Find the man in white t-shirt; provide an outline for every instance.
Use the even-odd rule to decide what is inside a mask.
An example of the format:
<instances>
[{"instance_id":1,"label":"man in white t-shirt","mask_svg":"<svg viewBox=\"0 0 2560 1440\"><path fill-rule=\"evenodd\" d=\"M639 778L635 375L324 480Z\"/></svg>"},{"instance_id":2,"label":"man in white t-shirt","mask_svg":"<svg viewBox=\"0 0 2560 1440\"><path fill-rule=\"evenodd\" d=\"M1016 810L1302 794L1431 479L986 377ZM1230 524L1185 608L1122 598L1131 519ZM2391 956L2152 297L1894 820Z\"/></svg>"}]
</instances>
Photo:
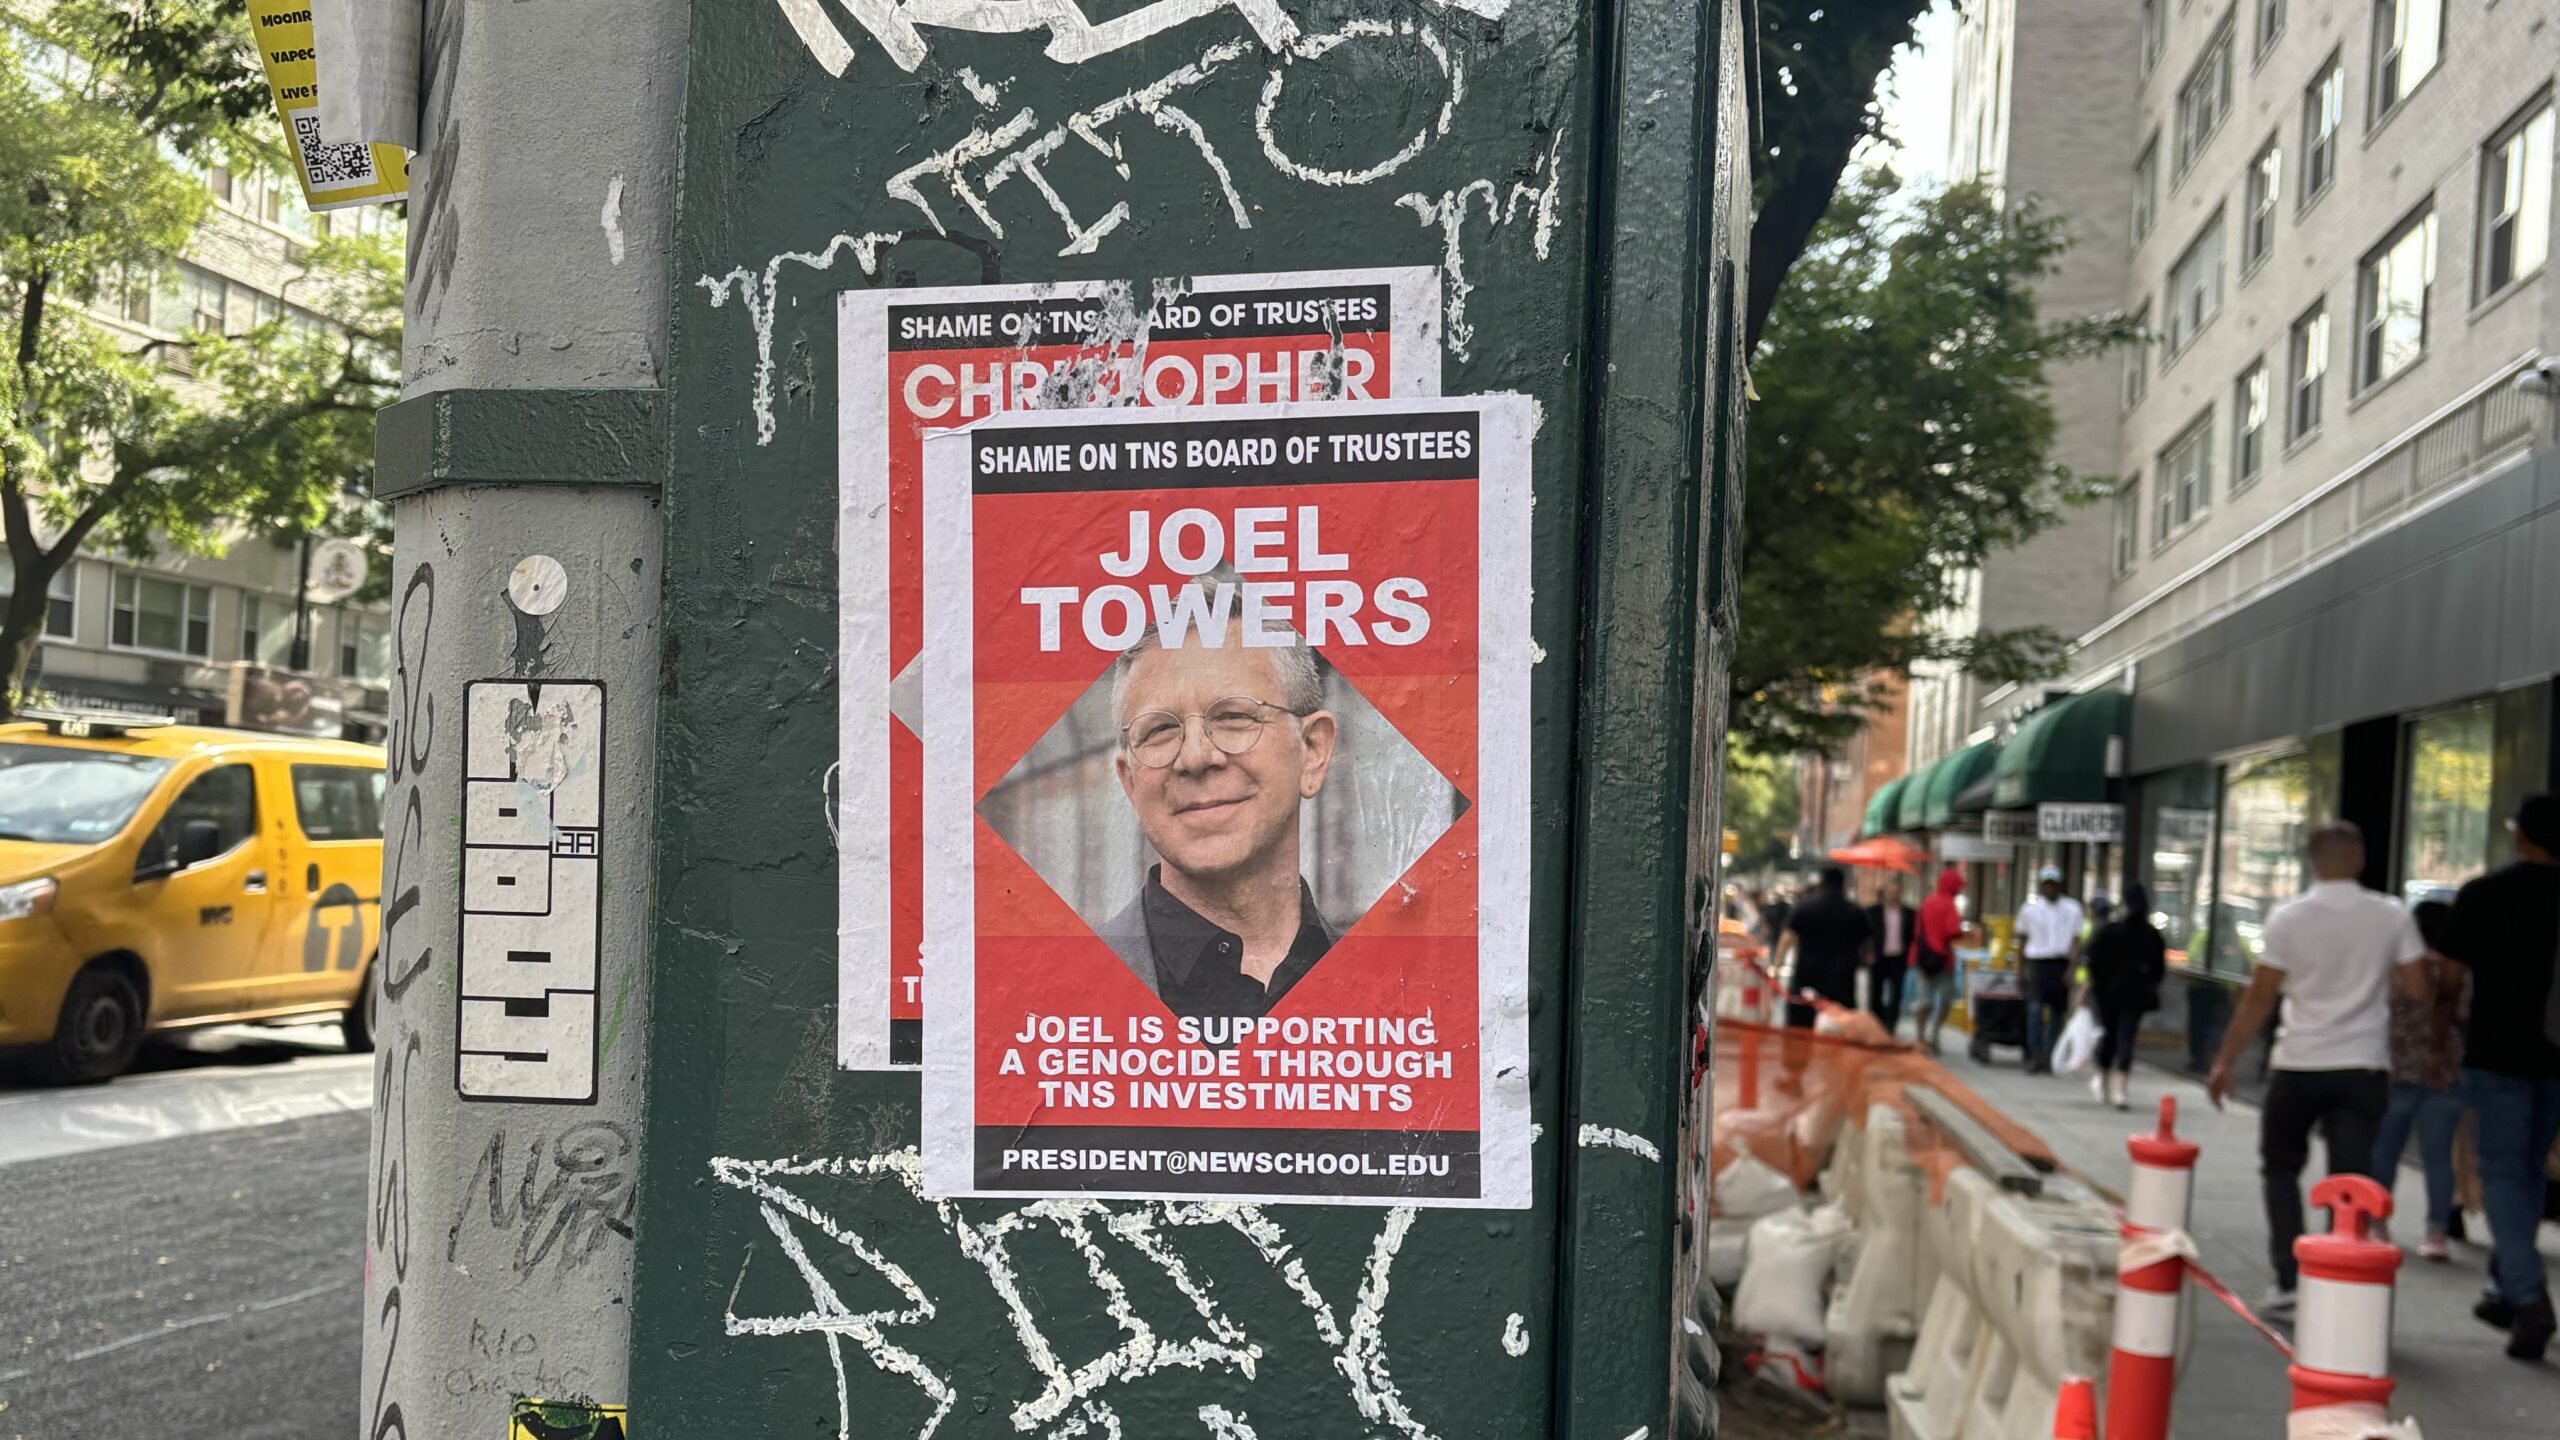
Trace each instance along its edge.
<instances>
[{"instance_id":1,"label":"man in white t-shirt","mask_svg":"<svg viewBox=\"0 0 2560 1440\"><path fill-rule=\"evenodd\" d=\"M2022 977L2026 1007L2027 1067L2030 1074L2051 1074L2050 1059L2069 1011L2072 973L2080 954L2085 914L2079 901L2065 893L2059 868L2047 867L2040 871L2037 893L2028 899L2018 914L2016 936L2023 961Z\"/></svg>"},{"instance_id":2,"label":"man in white t-shirt","mask_svg":"<svg viewBox=\"0 0 2560 1440\"><path fill-rule=\"evenodd\" d=\"M2314 1127L2323 1132L2331 1174L2374 1174L2374 1140L2389 1103L2389 1003L2394 985L2420 999L2430 991L2425 945L2411 915L2397 900L2359 885L2366 855L2361 833L2354 824L2338 820L2315 828L2308 849L2316 883L2306 892L2276 907L2266 923L2262 953L2225 1035L2207 1087L2218 1108L2233 1090L2236 1062L2282 1000L2284 1009L2261 1118L2261 1168L2275 1286L2260 1308L2270 1319L2292 1317L2296 1276L2293 1245L2305 1226L2300 1181Z\"/></svg>"}]
</instances>

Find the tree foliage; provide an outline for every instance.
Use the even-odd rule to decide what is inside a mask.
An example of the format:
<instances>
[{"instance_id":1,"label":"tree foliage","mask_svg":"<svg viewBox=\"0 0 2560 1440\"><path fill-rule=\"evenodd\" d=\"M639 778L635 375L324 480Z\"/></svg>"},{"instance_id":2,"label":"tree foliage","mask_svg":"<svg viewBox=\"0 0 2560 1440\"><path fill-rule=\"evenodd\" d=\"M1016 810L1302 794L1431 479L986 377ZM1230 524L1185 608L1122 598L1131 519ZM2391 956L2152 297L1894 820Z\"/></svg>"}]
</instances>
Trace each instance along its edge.
<instances>
[{"instance_id":1,"label":"tree foliage","mask_svg":"<svg viewBox=\"0 0 2560 1440\"><path fill-rule=\"evenodd\" d=\"M1780 296L1752 376L1758 394L1747 452L1748 506L1731 726L1766 755L1823 748L1860 727L1879 676L1931 660L1962 665L1993 684L2050 672L2064 638L2042 629L1942 634L1918 622L1959 605L1964 573L1992 551L2019 544L2056 522L2063 508L2106 492L2112 481L2076 474L2048 458L2055 422L2045 383L2047 366L2090 356L2133 335L2123 317L2041 320L2033 292L2067 245L2059 222L2028 207L2005 211L1991 191L1971 185L1906 196L1890 173L1866 172L1838 196Z\"/></svg>"},{"instance_id":2,"label":"tree foliage","mask_svg":"<svg viewBox=\"0 0 2560 1440\"><path fill-rule=\"evenodd\" d=\"M59 0L37 16L17 15L0 36L0 304L10 324L14 362L0 370L0 515L13 587L0 628L0 703L15 703L44 620L47 584L84 544L145 556L158 544L211 554L245 531L361 530L365 518L347 503L370 469L373 411L395 394L401 257L384 240L324 239L310 253L290 311L239 334L200 332L142 345L91 318L135 287L157 287L210 201L192 162L256 166L279 150L240 0ZM192 381L172 374L171 348L185 351Z\"/></svg>"},{"instance_id":3,"label":"tree foliage","mask_svg":"<svg viewBox=\"0 0 2560 1440\"><path fill-rule=\"evenodd\" d=\"M1793 761L1762 754L1739 740L1728 740L1722 788L1723 808L1727 827L1736 832L1737 850L1727 868L1730 873L1746 873L1777 864L1788 858L1800 819L1800 796Z\"/></svg>"},{"instance_id":4,"label":"tree foliage","mask_svg":"<svg viewBox=\"0 0 2560 1440\"><path fill-rule=\"evenodd\" d=\"M1861 143L1885 134L1877 86L1898 48L1913 41L1919 19L1941 0L1758 0L1761 69L1757 114L1764 144L1755 175L1755 213L1749 248L1745 321L1746 351L1759 346L1784 283L1831 205L1844 172Z\"/></svg>"}]
</instances>

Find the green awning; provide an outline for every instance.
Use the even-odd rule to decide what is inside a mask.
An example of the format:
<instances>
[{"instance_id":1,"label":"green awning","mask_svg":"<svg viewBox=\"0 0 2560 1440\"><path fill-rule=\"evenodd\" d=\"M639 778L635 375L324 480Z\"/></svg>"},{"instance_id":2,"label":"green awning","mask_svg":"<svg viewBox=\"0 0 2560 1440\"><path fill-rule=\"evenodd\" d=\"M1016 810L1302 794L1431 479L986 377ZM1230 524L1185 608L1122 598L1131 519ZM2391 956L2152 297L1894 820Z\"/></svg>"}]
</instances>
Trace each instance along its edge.
<instances>
[{"instance_id":1,"label":"green awning","mask_svg":"<svg viewBox=\"0 0 2560 1440\"><path fill-rule=\"evenodd\" d=\"M1905 833L1916 832L1924 828L1925 795L1930 776L1944 761L1940 761L1907 775L1897 803L1893 829Z\"/></svg>"},{"instance_id":2,"label":"green awning","mask_svg":"<svg viewBox=\"0 0 2560 1440\"><path fill-rule=\"evenodd\" d=\"M2016 809L2042 802L2102 802L2108 798L2106 770L2110 740L2123 735L2129 698L2122 690L2110 689L2067 696L2045 705L2025 720L2008 743L1999 750L1993 768L1995 809Z\"/></svg>"},{"instance_id":3,"label":"green awning","mask_svg":"<svg viewBox=\"0 0 2560 1440\"><path fill-rule=\"evenodd\" d=\"M1982 741L1943 758L1925 771L1926 781L1921 799L1921 828L1944 828L1954 824L1959 813L1957 799L1965 790L1990 776L2000 747L1994 741Z\"/></svg>"},{"instance_id":4,"label":"green awning","mask_svg":"<svg viewBox=\"0 0 2560 1440\"><path fill-rule=\"evenodd\" d=\"M1864 838L1894 832L1901 797L1907 787L1909 777L1902 777L1889 782L1875 793L1866 809L1859 837Z\"/></svg>"}]
</instances>

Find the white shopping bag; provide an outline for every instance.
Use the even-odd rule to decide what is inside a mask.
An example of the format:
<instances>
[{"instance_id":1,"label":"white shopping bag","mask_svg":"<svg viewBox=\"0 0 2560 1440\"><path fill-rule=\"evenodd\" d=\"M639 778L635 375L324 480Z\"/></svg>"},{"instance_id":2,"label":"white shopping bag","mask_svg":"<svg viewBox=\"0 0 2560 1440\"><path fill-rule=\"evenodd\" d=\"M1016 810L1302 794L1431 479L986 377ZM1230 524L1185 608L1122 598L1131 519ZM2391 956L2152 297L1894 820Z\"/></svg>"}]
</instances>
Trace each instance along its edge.
<instances>
[{"instance_id":1,"label":"white shopping bag","mask_svg":"<svg viewBox=\"0 0 2560 1440\"><path fill-rule=\"evenodd\" d=\"M2053 1070L2058 1074L2073 1074L2087 1069L2094 1060L2101 1033L2099 1022L2090 1008L2082 1007L2075 1009L2056 1043L2050 1059Z\"/></svg>"}]
</instances>

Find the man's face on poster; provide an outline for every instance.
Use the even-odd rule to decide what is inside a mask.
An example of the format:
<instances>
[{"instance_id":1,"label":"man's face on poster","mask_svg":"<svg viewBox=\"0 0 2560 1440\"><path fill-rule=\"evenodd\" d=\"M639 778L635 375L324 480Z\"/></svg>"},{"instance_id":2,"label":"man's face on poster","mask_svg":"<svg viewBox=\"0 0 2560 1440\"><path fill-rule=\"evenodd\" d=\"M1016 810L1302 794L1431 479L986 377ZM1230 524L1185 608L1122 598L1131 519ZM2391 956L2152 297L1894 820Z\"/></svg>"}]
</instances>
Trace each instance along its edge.
<instances>
[{"instance_id":1,"label":"man's face on poster","mask_svg":"<svg viewBox=\"0 0 2560 1440\"><path fill-rule=\"evenodd\" d=\"M1203 880L1252 873L1264 867L1298 869L1298 806L1321 792L1337 738L1336 719L1324 710L1293 716L1275 651L1232 644L1209 649L1194 642L1178 649L1149 648L1134 658L1117 715L1126 739L1116 758L1117 774L1148 841L1171 870ZM1168 715L1181 743L1161 767L1139 745L1147 733L1165 728ZM1230 702L1259 701L1260 728L1247 745L1238 720L1247 709Z\"/></svg>"}]
</instances>

